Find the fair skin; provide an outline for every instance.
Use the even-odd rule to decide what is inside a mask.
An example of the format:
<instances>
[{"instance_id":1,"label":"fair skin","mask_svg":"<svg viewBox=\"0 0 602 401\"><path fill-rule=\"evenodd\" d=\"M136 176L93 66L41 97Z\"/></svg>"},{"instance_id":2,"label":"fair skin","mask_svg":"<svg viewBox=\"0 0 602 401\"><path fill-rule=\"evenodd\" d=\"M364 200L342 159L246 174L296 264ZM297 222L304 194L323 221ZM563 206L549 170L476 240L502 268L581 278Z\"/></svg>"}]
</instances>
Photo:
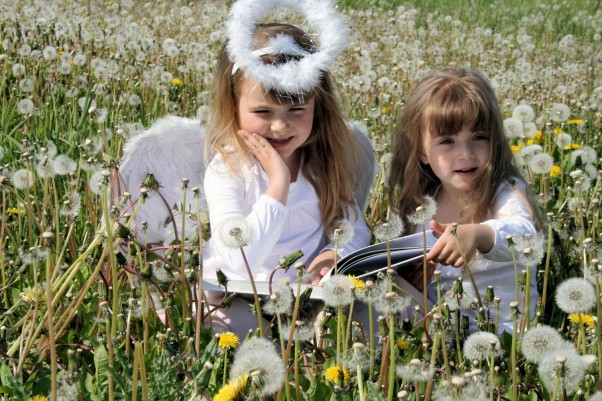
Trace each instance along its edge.
<instances>
[{"instance_id":1,"label":"fair skin","mask_svg":"<svg viewBox=\"0 0 602 401\"><path fill-rule=\"evenodd\" d=\"M238 110L238 116L240 128L238 135L261 164L269 179L265 194L286 206L290 183L296 181L300 167L300 148L307 140L311 134L313 124L315 101L314 97L306 99L304 103L277 103L269 101L264 95L264 88L245 78L241 83ZM311 283L318 283L321 275L325 274L334 263L334 252L329 250L321 253L312 262L307 270L315 276Z\"/></svg>"},{"instance_id":2,"label":"fair skin","mask_svg":"<svg viewBox=\"0 0 602 401\"><path fill-rule=\"evenodd\" d=\"M490 157L490 148L489 133L475 132L468 126L464 126L456 135L448 136L442 136L432 135L428 129L424 139L424 153L422 157L422 162L429 165L442 184L436 196L438 211L429 225L440 237L427 255L427 260L432 261L431 265L434 270L434 263L461 267L464 263L454 237L451 233L451 223L458 220L464 194L475 189ZM490 251L494 244L495 234L492 228L483 224L459 224L457 228L457 235L460 246L468 261L475 257L477 251L485 253Z\"/></svg>"}]
</instances>

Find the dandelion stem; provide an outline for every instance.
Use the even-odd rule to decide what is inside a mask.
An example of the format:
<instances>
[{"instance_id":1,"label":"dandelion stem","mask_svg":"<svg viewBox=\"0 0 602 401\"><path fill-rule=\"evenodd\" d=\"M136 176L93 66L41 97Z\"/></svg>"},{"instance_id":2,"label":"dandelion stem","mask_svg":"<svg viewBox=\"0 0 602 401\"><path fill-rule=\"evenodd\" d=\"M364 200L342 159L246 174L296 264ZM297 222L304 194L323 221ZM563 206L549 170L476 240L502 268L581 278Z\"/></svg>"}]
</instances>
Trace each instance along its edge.
<instances>
[{"instance_id":1,"label":"dandelion stem","mask_svg":"<svg viewBox=\"0 0 602 401\"><path fill-rule=\"evenodd\" d=\"M548 229L548 238L547 245L546 258L544 270L543 285L542 293L542 297L541 301L545 311L545 307L547 299L547 291L549 274L551 257L552 250L553 234L553 227L550 221Z\"/></svg>"},{"instance_id":2,"label":"dandelion stem","mask_svg":"<svg viewBox=\"0 0 602 401\"><path fill-rule=\"evenodd\" d=\"M388 385L387 400L392 401L395 388L395 342L394 333L395 327L394 325L395 321L395 317L392 313L388 316L389 324L389 333L390 355L388 369Z\"/></svg>"},{"instance_id":3,"label":"dandelion stem","mask_svg":"<svg viewBox=\"0 0 602 401\"><path fill-rule=\"evenodd\" d=\"M260 302L255 283L247 258L242 246L241 245L240 249L249 278L252 287L256 312L258 321L258 329L259 327L261 337L265 335L263 327L263 319Z\"/></svg>"}]
</instances>

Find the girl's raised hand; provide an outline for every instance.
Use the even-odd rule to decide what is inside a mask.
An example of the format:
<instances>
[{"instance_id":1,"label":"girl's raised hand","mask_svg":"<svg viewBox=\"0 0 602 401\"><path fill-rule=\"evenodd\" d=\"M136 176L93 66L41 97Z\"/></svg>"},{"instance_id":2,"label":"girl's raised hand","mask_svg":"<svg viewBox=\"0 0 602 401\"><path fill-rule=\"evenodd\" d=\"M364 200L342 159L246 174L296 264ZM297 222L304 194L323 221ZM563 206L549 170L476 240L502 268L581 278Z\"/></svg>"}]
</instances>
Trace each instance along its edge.
<instances>
[{"instance_id":1,"label":"girl's raised hand","mask_svg":"<svg viewBox=\"0 0 602 401\"><path fill-rule=\"evenodd\" d=\"M286 204L289 186L290 186L291 174L288 167L278 152L269 144L267 140L260 135L255 133L251 133L239 129L238 134L259 162L269 178L269 184L265 193L284 204Z\"/></svg>"},{"instance_id":2,"label":"girl's raised hand","mask_svg":"<svg viewBox=\"0 0 602 401\"><path fill-rule=\"evenodd\" d=\"M484 253L490 251L494 243L495 238L495 234L493 230L490 226L483 224L458 224L456 233L459 244L467 261L473 260L477 250ZM440 224L434 220L431 220L430 225L433 231L441 236L439 238L427 255L427 260L446 265L457 267L463 266L464 262L454 237L451 233L451 224Z\"/></svg>"}]
</instances>

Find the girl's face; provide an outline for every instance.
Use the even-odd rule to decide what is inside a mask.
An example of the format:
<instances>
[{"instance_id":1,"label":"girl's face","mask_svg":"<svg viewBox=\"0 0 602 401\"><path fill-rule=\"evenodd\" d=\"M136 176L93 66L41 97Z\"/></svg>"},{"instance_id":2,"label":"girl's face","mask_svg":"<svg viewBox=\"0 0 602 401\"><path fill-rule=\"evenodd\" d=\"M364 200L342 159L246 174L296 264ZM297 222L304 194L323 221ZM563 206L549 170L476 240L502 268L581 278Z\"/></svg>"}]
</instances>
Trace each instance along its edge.
<instances>
[{"instance_id":1,"label":"girl's face","mask_svg":"<svg viewBox=\"0 0 602 401\"><path fill-rule=\"evenodd\" d=\"M238 110L240 129L252 133L256 133L264 137L286 162L291 161L296 152L307 140L311 134L313 122L315 98L305 99L305 103L292 104L271 102L264 95L264 89L249 79L244 79L241 83Z\"/></svg>"},{"instance_id":2,"label":"girl's face","mask_svg":"<svg viewBox=\"0 0 602 401\"><path fill-rule=\"evenodd\" d=\"M485 172L485 168L490 158L490 135L485 132L473 132L471 128L465 126L456 135L448 136L433 136L428 129L424 138L424 153L421 159L423 163L429 164L435 175L439 178L443 191L450 195L475 189L481 176Z\"/></svg>"}]
</instances>

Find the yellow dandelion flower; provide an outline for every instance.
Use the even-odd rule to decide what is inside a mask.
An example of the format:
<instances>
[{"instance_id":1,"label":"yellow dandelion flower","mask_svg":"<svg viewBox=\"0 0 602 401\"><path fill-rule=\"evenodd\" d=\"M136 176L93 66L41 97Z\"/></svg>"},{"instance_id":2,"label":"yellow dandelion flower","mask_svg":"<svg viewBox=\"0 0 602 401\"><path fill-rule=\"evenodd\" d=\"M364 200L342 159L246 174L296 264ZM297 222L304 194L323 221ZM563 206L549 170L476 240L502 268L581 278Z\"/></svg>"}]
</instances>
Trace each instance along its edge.
<instances>
[{"instance_id":1,"label":"yellow dandelion flower","mask_svg":"<svg viewBox=\"0 0 602 401\"><path fill-rule=\"evenodd\" d=\"M513 155L515 155L519 153L521 149L521 146L513 145L512 144L511 148Z\"/></svg>"},{"instance_id":2,"label":"yellow dandelion flower","mask_svg":"<svg viewBox=\"0 0 602 401\"><path fill-rule=\"evenodd\" d=\"M173 78L171 81L172 84L176 86L178 86L182 85L182 81L178 78Z\"/></svg>"},{"instance_id":3,"label":"yellow dandelion flower","mask_svg":"<svg viewBox=\"0 0 602 401\"><path fill-rule=\"evenodd\" d=\"M384 114L390 114L391 110L389 107L383 107L381 111L383 115Z\"/></svg>"},{"instance_id":4,"label":"yellow dandelion flower","mask_svg":"<svg viewBox=\"0 0 602 401\"><path fill-rule=\"evenodd\" d=\"M220 334L219 340L218 342L218 346L225 349L231 349L236 347L239 345L240 341L239 337L234 333L230 332L225 332Z\"/></svg>"},{"instance_id":5,"label":"yellow dandelion flower","mask_svg":"<svg viewBox=\"0 0 602 401\"><path fill-rule=\"evenodd\" d=\"M325 379L334 384L341 384L342 380L344 384L348 384L350 379L350 375L347 369L343 367L338 366L334 366L326 369L325 373Z\"/></svg>"},{"instance_id":6,"label":"yellow dandelion flower","mask_svg":"<svg viewBox=\"0 0 602 401\"><path fill-rule=\"evenodd\" d=\"M16 214L21 215L26 214L26 211L22 209L12 208L10 208L6 211L10 214Z\"/></svg>"},{"instance_id":7,"label":"yellow dandelion flower","mask_svg":"<svg viewBox=\"0 0 602 401\"><path fill-rule=\"evenodd\" d=\"M585 123L585 120L581 119L571 119L567 121L567 124L572 125L579 125Z\"/></svg>"},{"instance_id":8,"label":"yellow dandelion flower","mask_svg":"<svg viewBox=\"0 0 602 401\"><path fill-rule=\"evenodd\" d=\"M400 339L397 339L396 344L399 350L405 350L409 348L409 342L406 340L402 338L398 338Z\"/></svg>"},{"instance_id":9,"label":"yellow dandelion flower","mask_svg":"<svg viewBox=\"0 0 602 401\"><path fill-rule=\"evenodd\" d=\"M355 286L355 291L362 292L365 290L366 285L364 281L355 277L356 276L351 275L347 276L352 280Z\"/></svg>"},{"instance_id":10,"label":"yellow dandelion flower","mask_svg":"<svg viewBox=\"0 0 602 401\"><path fill-rule=\"evenodd\" d=\"M248 380L248 374L245 374L233 380L232 380L221 388L217 394L213 397L213 401L231 401L237 398L243 393L246 388Z\"/></svg>"},{"instance_id":11,"label":"yellow dandelion flower","mask_svg":"<svg viewBox=\"0 0 602 401\"><path fill-rule=\"evenodd\" d=\"M566 150L577 150L581 148L582 147L578 144L574 143L571 144L566 146L565 149Z\"/></svg>"},{"instance_id":12,"label":"yellow dandelion flower","mask_svg":"<svg viewBox=\"0 0 602 401\"><path fill-rule=\"evenodd\" d=\"M539 130L537 130L535 134L532 139L533 139L534 143L539 144L543 144L545 139L541 131Z\"/></svg>"},{"instance_id":13,"label":"yellow dandelion flower","mask_svg":"<svg viewBox=\"0 0 602 401\"><path fill-rule=\"evenodd\" d=\"M586 325L591 328L594 328L596 323L595 319L592 315L586 314L570 314L568 317L571 322L571 323L578 324L580 323L580 318L581 316L581 321Z\"/></svg>"},{"instance_id":14,"label":"yellow dandelion flower","mask_svg":"<svg viewBox=\"0 0 602 401\"><path fill-rule=\"evenodd\" d=\"M565 133L562 129L558 128L554 128L553 133L556 135L563 134Z\"/></svg>"},{"instance_id":15,"label":"yellow dandelion flower","mask_svg":"<svg viewBox=\"0 0 602 401\"><path fill-rule=\"evenodd\" d=\"M32 397L31 397L26 400L28 401L48 401L48 397L37 395Z\"/></svg>"},{"instance_id":16,"label":"yellow dandelion flower","mask_svg":"<svg viewBox=\"0 0 602 401\"><path fill-rule=\"evenodd\" d=\"M561 168L559 166L555 165L553 165L550 170L549 175L554 178L558 177L559 176L561 172Z\"/></svg>"}]
</instances>

